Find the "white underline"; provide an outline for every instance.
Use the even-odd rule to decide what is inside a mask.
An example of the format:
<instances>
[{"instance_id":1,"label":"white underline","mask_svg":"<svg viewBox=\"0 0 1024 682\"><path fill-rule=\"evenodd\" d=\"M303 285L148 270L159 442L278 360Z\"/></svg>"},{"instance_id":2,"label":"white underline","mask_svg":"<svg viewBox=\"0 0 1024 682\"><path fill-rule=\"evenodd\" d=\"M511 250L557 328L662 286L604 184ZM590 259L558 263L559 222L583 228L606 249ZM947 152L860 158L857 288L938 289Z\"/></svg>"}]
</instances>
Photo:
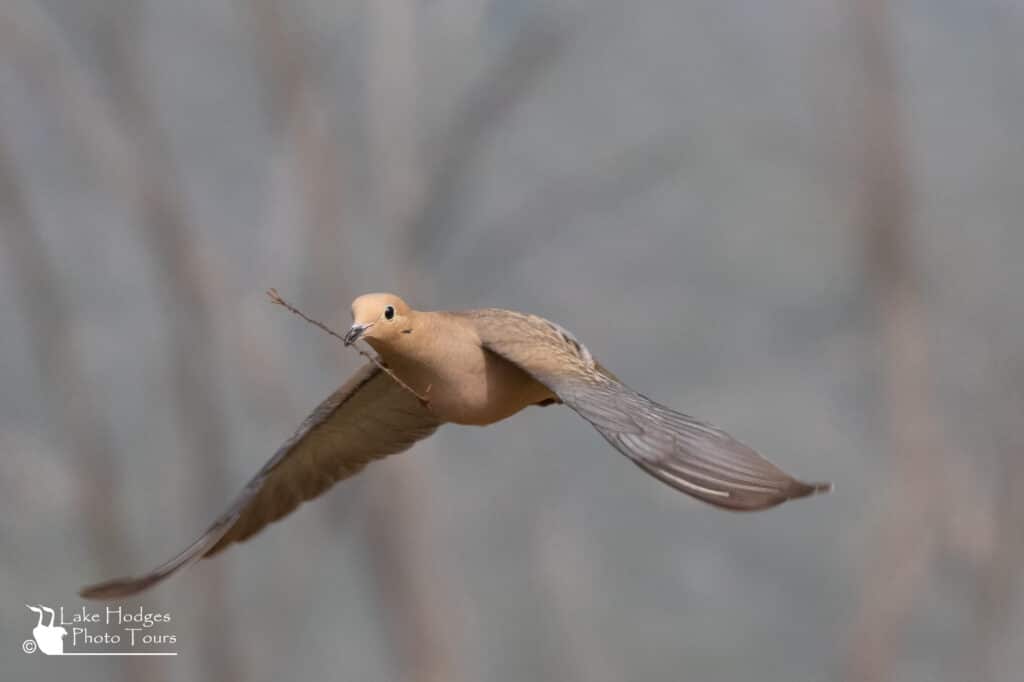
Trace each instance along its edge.
<instances>
[{"instance_id":1,"label":"white underline","mask_svg":"<svg viewBox=\"0 0 1024 682\"><path fill-rule=\"evenodd\" d=\"M66 652L56 655L69 656L177 656L179 652Z\"/></svg>"}]
</instances>

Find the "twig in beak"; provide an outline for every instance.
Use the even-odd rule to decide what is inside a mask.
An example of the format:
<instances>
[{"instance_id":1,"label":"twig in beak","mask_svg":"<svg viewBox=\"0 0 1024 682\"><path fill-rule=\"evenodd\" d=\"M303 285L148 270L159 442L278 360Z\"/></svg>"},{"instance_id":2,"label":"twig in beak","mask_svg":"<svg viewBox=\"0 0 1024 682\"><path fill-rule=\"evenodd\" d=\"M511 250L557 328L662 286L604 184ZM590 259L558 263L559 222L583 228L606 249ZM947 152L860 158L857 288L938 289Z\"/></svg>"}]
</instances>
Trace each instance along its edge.
<instances>
[{"instance_id":1,"label":"twig in beak","mask_svg":"<svg viewBox=\"0 0 1024 682\"><path fill-rule=\"evenodd\" d=\"M333 330L323 323L308 316L282 298L275 288L271 288L266 292L272 303L279 305L311 324L326 332L330 335L345 343L344 337ZM410 393L425 407L429 407L429 401L402 380L377 357L368 353L361 348L353 344L352 347L361 355L368 359L382 371L389 375L397 384Z\"/></svg>"}]
</instances>

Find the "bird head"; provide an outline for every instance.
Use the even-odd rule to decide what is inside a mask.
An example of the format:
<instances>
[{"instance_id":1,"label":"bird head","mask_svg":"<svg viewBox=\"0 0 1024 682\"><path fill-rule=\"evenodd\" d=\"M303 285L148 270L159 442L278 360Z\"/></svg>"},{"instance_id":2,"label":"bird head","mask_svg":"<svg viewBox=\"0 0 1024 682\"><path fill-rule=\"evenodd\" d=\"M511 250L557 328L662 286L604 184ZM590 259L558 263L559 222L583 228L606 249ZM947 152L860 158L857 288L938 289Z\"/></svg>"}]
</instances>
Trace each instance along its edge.
<instances>
[{"instance_id":1,"label":"bird head","mask_svg":"<svg viewBox=\"0 0 1024 682\"><path fill-rule=\"evenodd\" d=\"M408 334L411 330L410 324L413 311L399 296L387 293L373 293L357 297L352 304L353 324L344 337L345 344L350 345L363 338L376 348L378 344L389 345L399 338L402 333Z\"/></svg>"}]
</instances>

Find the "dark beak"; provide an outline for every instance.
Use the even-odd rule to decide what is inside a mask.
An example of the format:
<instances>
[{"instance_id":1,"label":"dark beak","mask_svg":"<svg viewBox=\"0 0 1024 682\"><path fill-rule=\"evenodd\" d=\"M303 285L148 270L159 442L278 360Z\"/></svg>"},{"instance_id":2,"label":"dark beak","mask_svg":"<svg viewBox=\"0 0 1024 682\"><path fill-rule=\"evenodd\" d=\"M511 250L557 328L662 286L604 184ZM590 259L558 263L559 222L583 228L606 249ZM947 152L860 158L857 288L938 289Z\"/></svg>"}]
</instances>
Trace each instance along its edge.
<instances>
[{"instance_id":1,"label":"dark beak","mask_svg":"<svg viewBox=\"0 0 1024 682\"><path fill-rule=\"evenodd\" d=\"M343 339L345 346L349 346L359 340L370 325L358 324L354 324L345 335Z\"/></svg>"}]
</instances>

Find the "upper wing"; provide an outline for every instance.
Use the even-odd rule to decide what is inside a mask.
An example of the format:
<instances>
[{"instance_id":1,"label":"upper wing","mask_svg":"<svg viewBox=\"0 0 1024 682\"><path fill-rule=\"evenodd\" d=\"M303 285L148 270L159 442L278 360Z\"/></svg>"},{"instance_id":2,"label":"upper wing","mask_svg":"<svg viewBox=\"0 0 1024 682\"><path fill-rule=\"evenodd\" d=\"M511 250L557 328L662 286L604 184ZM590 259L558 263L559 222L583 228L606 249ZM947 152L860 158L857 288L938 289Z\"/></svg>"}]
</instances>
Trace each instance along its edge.
<instances>
[{"instance_id":1,"label":"upper wing","mask_svg":"<svg viewBox=\"0 0 1024 682\"><path fill-rule=\"evenodd\" d=\"M223 514L194 542L177 556L145 575L118 579L83 588L80 595L89 598L123 597L151 587L199 558L217 553L232 543L245 540L268 524L290 513L304 501L318 496L338 481L356 474L372 460L403 451L433 433L441 422L410 394L372 364L367 364L339 389L316 408L313 412L250 481Z\"/></svg>"},{"instance_id":2,"label":"upper wing","mask_svg":"<svg viewBox=\"0 0 1024 682\"><path fill-rule=\"evenodd\" d=\"M460 313L472 321L484 347L517 365L555 393L566 404L592 424L610 444L645 471L674 488L716 506L739 511L762 510L792 499L831 489L830 483L804 483L790 476L750 448L714 426L657 403L627 387L593 359L588 349L566 330L542 318L504 310L488 309Z\"/></svg>"}]
</instances>

